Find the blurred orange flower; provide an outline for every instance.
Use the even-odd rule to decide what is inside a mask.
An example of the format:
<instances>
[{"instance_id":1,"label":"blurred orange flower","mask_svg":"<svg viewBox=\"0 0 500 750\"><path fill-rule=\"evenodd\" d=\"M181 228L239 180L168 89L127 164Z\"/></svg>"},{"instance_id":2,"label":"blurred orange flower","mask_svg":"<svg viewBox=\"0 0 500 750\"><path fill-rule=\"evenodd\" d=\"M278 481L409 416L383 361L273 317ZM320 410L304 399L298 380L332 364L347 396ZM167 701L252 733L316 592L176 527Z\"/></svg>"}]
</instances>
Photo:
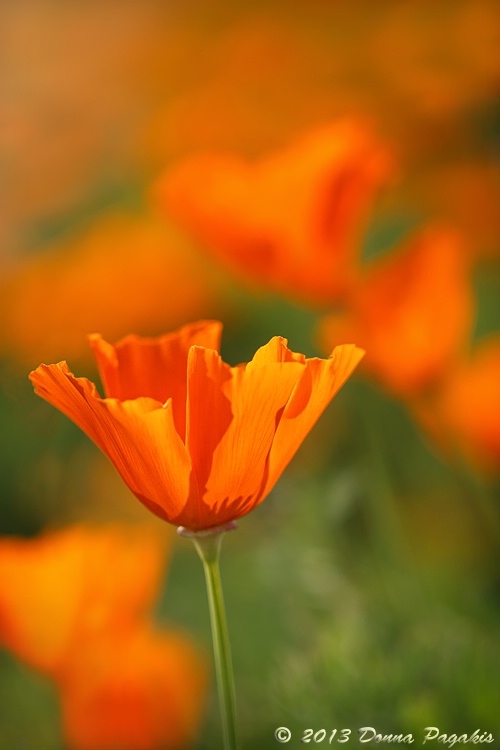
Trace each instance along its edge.
<instances>
[{"instance_id":1,"label":"blurred orange flower","mask_svg":"<svg viewBox=\"0 0 500 750\"><path fill-rule=\"evenodd\" d=\"M459 236L448 228L434 227L420 232L395 252L381 256L367 266L365 273L353 291L346 310L325 317L319 327L319 340L326 350L333 340L355 340L368 351L363 365L366 373L375 378L390 391L401 397L412 397L435 386L449 368L455 363L468 339L473 319L473 298L468 266Z\"/></svg>"},{"instance_id":2,"label":"blurred orange flower","mask_svg":"<svg viewBox=\"0 0 500 750\"><path fill-rule=\"evenodd\" d=\"M435 396L431 406L423 404L416 405L415 414L428 432L447 453L458 451L470 461L472 465L487 473L498 473L500 468L500 337L498 334L485 340L479 344L469 359L463 361L451 372L449 377Z\"/></svg>"},{"instance_id":3,"label":"blurred orange flower","mask_svg":"<svg viewBox=\"0 0 500 750\"><path fill-rule=\"evenodd\" d=\"M0 348L22 362L32 363L46 357L57 360L65 356L80 358L87 356L87 349L82 344L88 331L98 327L109 337L119 337L131 329L150 334L178 325L215 304L215 282L187 245L163 224L149 217L115 214L102 217L81 236L26 260L6 275L0 285Z\"/></svg>"},{"instance_id":4,"label":"blurred orange flower","mask_svg":"<svg viewBox=\"0 0 500 750\"><path fill-rule=\"evenodd\" d=\"M35 539L0 539L0 641L17 656L54 679L60 694L65 740L70 750L163 750L184 747L192 741L201 716L206 688L206 663L188 638L177 632L153 630L149 622L150 610L158 590L167 547L154 529L113 525L99 529L81 526L47 534Z\"/></svg>"},{"instance_id":5,"label":"blurred orange flower","mask_svg":"<svg viewBox=\"0 0 500 750\"><path fill-rule=\"evenodd\" d=\"M357 264L363 227L378 191L389 178L391 162L388 152L364 123L344 120L311 133L289 148L252 164L232 156L216 155L199 155L182 162L159 181L157 188L158 201L212 250L213 254L247 279L267 286L273 290L314 305L331 304L334 299L344 295L352 280Z\"/></svg>"},{"instance_id":6,"label":"blurred orange flower","mask_svg":"<svg viewBox=\"0 0 500 750\"><path fill-rule=\"evenodd\" d=\"M223 362L217 350L221 327L220 323L204 321L186 326L173 333L154 339L129 336L113 346L95 334L91 340L107 398L100 397L94 384L84 378L76 378L65 363L38 367L30 376L37 393L72 419L108 456L129 488L152 512L169 522L195 531L221 525L245 515L265 498L320 415L361 359L363 352L352 344L336 347L328 360L309 359L288 349L284 339L276 337L259 349L249 364L231 367Z\"/></svg>"},{"instance_id":7,"label":"blurred orange flower","mask_svg":"<svg viewBox=\"0 0 500 750\"><path fill-rule=\"evenodd\" d=\"M479 258L494 259L500 257L500 214L498 207L500 200L500 169L493 159L473 159L469 156L458 163L435 165L431 173L421 183L417 181L416 199L427 213L438 214L458 228L468 238L467 249L474 261Z\"/></svg>"},{"instance_id":8,"label":"blurred orange flower","mask_svg":"<svg viewBox=\"0 0 500 750\"><path fill-rule=\"evenodd\" d=\"M111 634L105 639L75 654L69 671L61 682L62 717L65 738L72 750L164 750L189 746L194 741L206 692L206 669L197 652L186 637L173 631L157 632L146 626L124 634Z\"/></svg>"},{"instance_id":9,"label":"blurred orange flower","mask_svg":"<svg viewBox=\"0 0 500 750\"><path fill-rule=\"evenodd\" d=\"M50 674L58 674L67 663L68 659L86 640L104 631L110 630L115 633L127 629L147 612L152 605L157 593L167 550L157 534L150 529L138 529L109 526L99 530L84 526L74 526L62 532L48 533L36 539L3 538L0 542L0 641L31 666Z\"/></svg>"}]
</instances>

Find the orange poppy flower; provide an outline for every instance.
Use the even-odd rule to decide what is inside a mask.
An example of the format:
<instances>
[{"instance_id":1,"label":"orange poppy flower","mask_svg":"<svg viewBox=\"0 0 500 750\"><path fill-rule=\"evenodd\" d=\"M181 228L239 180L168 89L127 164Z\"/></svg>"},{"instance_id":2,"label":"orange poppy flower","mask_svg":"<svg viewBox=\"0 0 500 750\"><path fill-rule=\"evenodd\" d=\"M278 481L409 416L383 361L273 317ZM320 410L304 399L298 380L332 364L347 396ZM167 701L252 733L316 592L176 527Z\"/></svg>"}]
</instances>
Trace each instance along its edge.
<instances>
[{"instance_id":1,"label":"orange poppy flower","mask_svg":"<svg viewBox=\"0 0 500 750\"><path fill-rule=\"evenodd\" d=\"M246 278L261 283L276 291L315 305L329 304L344 293L351 283L359 255L362 228L379 189L387 179L390 170L388 153L364 124L352 121L341 121L312 133L288 149L251 164L230 156L212 155L194 157L175 168L160 181L157 190L160 201L223 261Z\"/></svg>"},{"instance_id":2,"label":"orange poppy flower","mask_svg":"<svg viewBox=\"0 0 500 750\"><path fill-rule=\"evenodd\" d=\"M151 334L163 329L164 325L174 327L213 308L215 304L215 280L206 273L192 249L161 222L147 216L135 216L118 213L104 216L87 228L83 234L28 258L11 269L0 281L0 349L17 360L32 365L46 355L56 361L64 356L84 359L87 355L84 336L97 325L102 326L104 335L118 338L131 329Z\"/></svg>"},{"instance_id":3,"label":"orange poppy flower","mask_svg":"<svg viewBox=\"0 0 500 750\"><path fill-rule=\"evenodd\" d=\"M218 322L201 322L186 326L173 333L152 340L129 336L113 346L97 335L90 337L107 398L100 397L95 386L88 379L74 377L65 363L38 367L30 376L37 393L72 419L108 456L131 491L154 513L169 522L196 531L224 524L245 515L265 498L322 412L362 358L362 351L352 345L337 346L328 360L309 359L288 349L284 339L276 337L259 349L249 364L231 367L223 362L217 350L221 326Z\"/></svg>"},{"instance_id":4,"label":"orange poppy flower","mask_svg":"<svg viewBox=\"0 0 500 750\"><path fill-rule=\"evenodd\" d=\"M476 467L482 471L493 474L500 472L500 335L490 337L479 344L469 359L462 362L451 372L449 377L437 393L431 406L417 403L414 414L431 436L448 455L458 450L464 456Z\"/></svg>"},{"instance_id":5,"label":"orange poppy flower","mask_svg":"<svg viewBox=\"0 0 500 750\"><path fill-rule=\"evenodd\" d=\"M0 539L0 642L17 656L54 679L59 690L66 743L71 750L163 750L183 747L193 739L203 708L207 674L206 663L189 639L173 631L153 631L148 621L164 567L165 545L154 528L112 526L100 528L77 526L31 539Z\"/></svg>"},{"instance_id":6,"label":"orange poppy flower","mask_svg":"<svg viewBox=\"0 0 500 750\"><path fill-rule=\"evenodd\" d=\"M421 232L396 252L381 256L372 262L354 290L346 310L326 317L319 326L319 339L327 350L331 341L340 339L355 340L368 351L363 365L365 372L375 378L397 396L411 397L433 387L458 358L469 336L473 317L473 298L468 267L458 235L451 230L435 227Z\"/></svg>"},{"instance_id":7,"label":"orange poppy flower","mask_svg":"<svg viewBox=\"0 0 500 750\"><path fill-rule=\"evenodd\" d=\"M71 655L88 639L108 629L116 633L128 628L152 606L164 567L165 546L151 529L126 528L111 526L99 530L77 525L64 531L49 533L35 539L4 538L0 542L0 642L33 667L53 675L60 672Z\"/></svg>"},{"instance_id":8,"label":"orange poppy flower","mask_svg":"<svg viewBox=\"0 0 500 750\"><path fill-rule=\"evenodd\" d=\"M146 626L123 634L112 634L75 654L69 671L60 684L63 731L68 746L73 750L167 750L190 746L195 738L206 696L207 670L204 662L189 640L180 633L155 631Z\"/></svg>"}]
</instances>

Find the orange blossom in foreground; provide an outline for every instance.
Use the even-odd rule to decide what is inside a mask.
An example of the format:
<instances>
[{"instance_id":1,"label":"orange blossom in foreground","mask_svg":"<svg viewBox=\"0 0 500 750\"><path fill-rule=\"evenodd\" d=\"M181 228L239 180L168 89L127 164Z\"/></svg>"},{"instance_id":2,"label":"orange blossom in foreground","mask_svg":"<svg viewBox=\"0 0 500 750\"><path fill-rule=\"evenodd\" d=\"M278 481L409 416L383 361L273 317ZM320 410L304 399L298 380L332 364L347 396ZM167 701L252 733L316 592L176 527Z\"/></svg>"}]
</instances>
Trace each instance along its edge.
<instances>
[{"instance_id":1,"label":"orange blossom in foreground","mask_svg":"<svg viewBox=\"0 0 500 750\"><path fill-rule=\"evenodd\" d=\"M232 367L223 362L218 352L221 323L202 321L161 337L145 339L130 335L113 346L94 334L90 339L107 398L101 398L94 384L84 378L76 378L65 363L39 366L30 376L37 393L72 419L108 456L131 491L153 512L170 523L198 531L228 523L248 513L266 497L320 415L361 359L363 352L352 344L337 346L328 359L311 358L291 351L282 337L275 337L257 351L250 363Z\"/></svg>"}]
</instances>

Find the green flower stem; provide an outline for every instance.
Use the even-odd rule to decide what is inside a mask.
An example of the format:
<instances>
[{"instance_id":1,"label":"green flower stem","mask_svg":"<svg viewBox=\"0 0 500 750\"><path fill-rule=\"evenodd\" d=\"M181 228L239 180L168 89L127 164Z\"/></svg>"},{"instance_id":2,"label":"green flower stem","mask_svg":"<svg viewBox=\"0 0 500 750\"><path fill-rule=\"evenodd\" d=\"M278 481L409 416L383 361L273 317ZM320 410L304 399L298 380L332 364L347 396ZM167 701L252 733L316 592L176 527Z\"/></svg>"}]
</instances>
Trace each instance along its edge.
<instances>
[{"instance_id":1,"label":"green flower stem","mask_svg":"<svg viewBox=\"0 0 500 750\"><path fill-rule=\"evenodd\" d=\"M234 680L230 644L227 627L219 566L221 544L225 532L236 528L236 524L232 523L209 531L196 533L180 528L179 533L192 539L203 564L207 589L211 623L215 667L222 726L224 750L238 750L239 746L237 737Z\"/></svg>"}]
</instances>

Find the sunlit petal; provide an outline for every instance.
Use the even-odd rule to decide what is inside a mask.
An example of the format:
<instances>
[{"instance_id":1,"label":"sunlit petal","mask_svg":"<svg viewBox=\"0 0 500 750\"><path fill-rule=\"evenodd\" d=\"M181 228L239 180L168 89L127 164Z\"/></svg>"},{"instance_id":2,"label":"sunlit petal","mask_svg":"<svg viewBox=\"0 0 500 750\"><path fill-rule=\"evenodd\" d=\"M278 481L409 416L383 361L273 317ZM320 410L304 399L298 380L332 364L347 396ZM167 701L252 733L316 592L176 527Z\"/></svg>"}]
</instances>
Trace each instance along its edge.
<instances>
[{"instance_id":1,"label":"sunlit petal","mask_svg":"<svg viewBox=\"0 0 500 750\"><path fill-rule=\"evenodd\" d=\"M263 497L270 491L326 407L357 366L364 354L363 350L353 345L342 345L335 348L328 360L316 359L307 359L305 367L284 409L278 424L269 458L269 475L263 493Z\"/></svg>"},{"instance_id":2,"label":"sunlit petal","mask_svg":"<svg viewBox=\"0 0 500 750\"><path fill-rule=\"evenodd\" d=\"M64 363L63 365L42 365L30 375L37 393L69 416L101 449L110 459L131 491L154 512L161 517L169 520L181 511L191 494L190 480L191 472L190 462L183 443L174 426L171 399L163 406L153 399L146 397L122 402L115 399L100 399L94 385L84 378L75 378Z\"/></svg>"}]
</instances>

